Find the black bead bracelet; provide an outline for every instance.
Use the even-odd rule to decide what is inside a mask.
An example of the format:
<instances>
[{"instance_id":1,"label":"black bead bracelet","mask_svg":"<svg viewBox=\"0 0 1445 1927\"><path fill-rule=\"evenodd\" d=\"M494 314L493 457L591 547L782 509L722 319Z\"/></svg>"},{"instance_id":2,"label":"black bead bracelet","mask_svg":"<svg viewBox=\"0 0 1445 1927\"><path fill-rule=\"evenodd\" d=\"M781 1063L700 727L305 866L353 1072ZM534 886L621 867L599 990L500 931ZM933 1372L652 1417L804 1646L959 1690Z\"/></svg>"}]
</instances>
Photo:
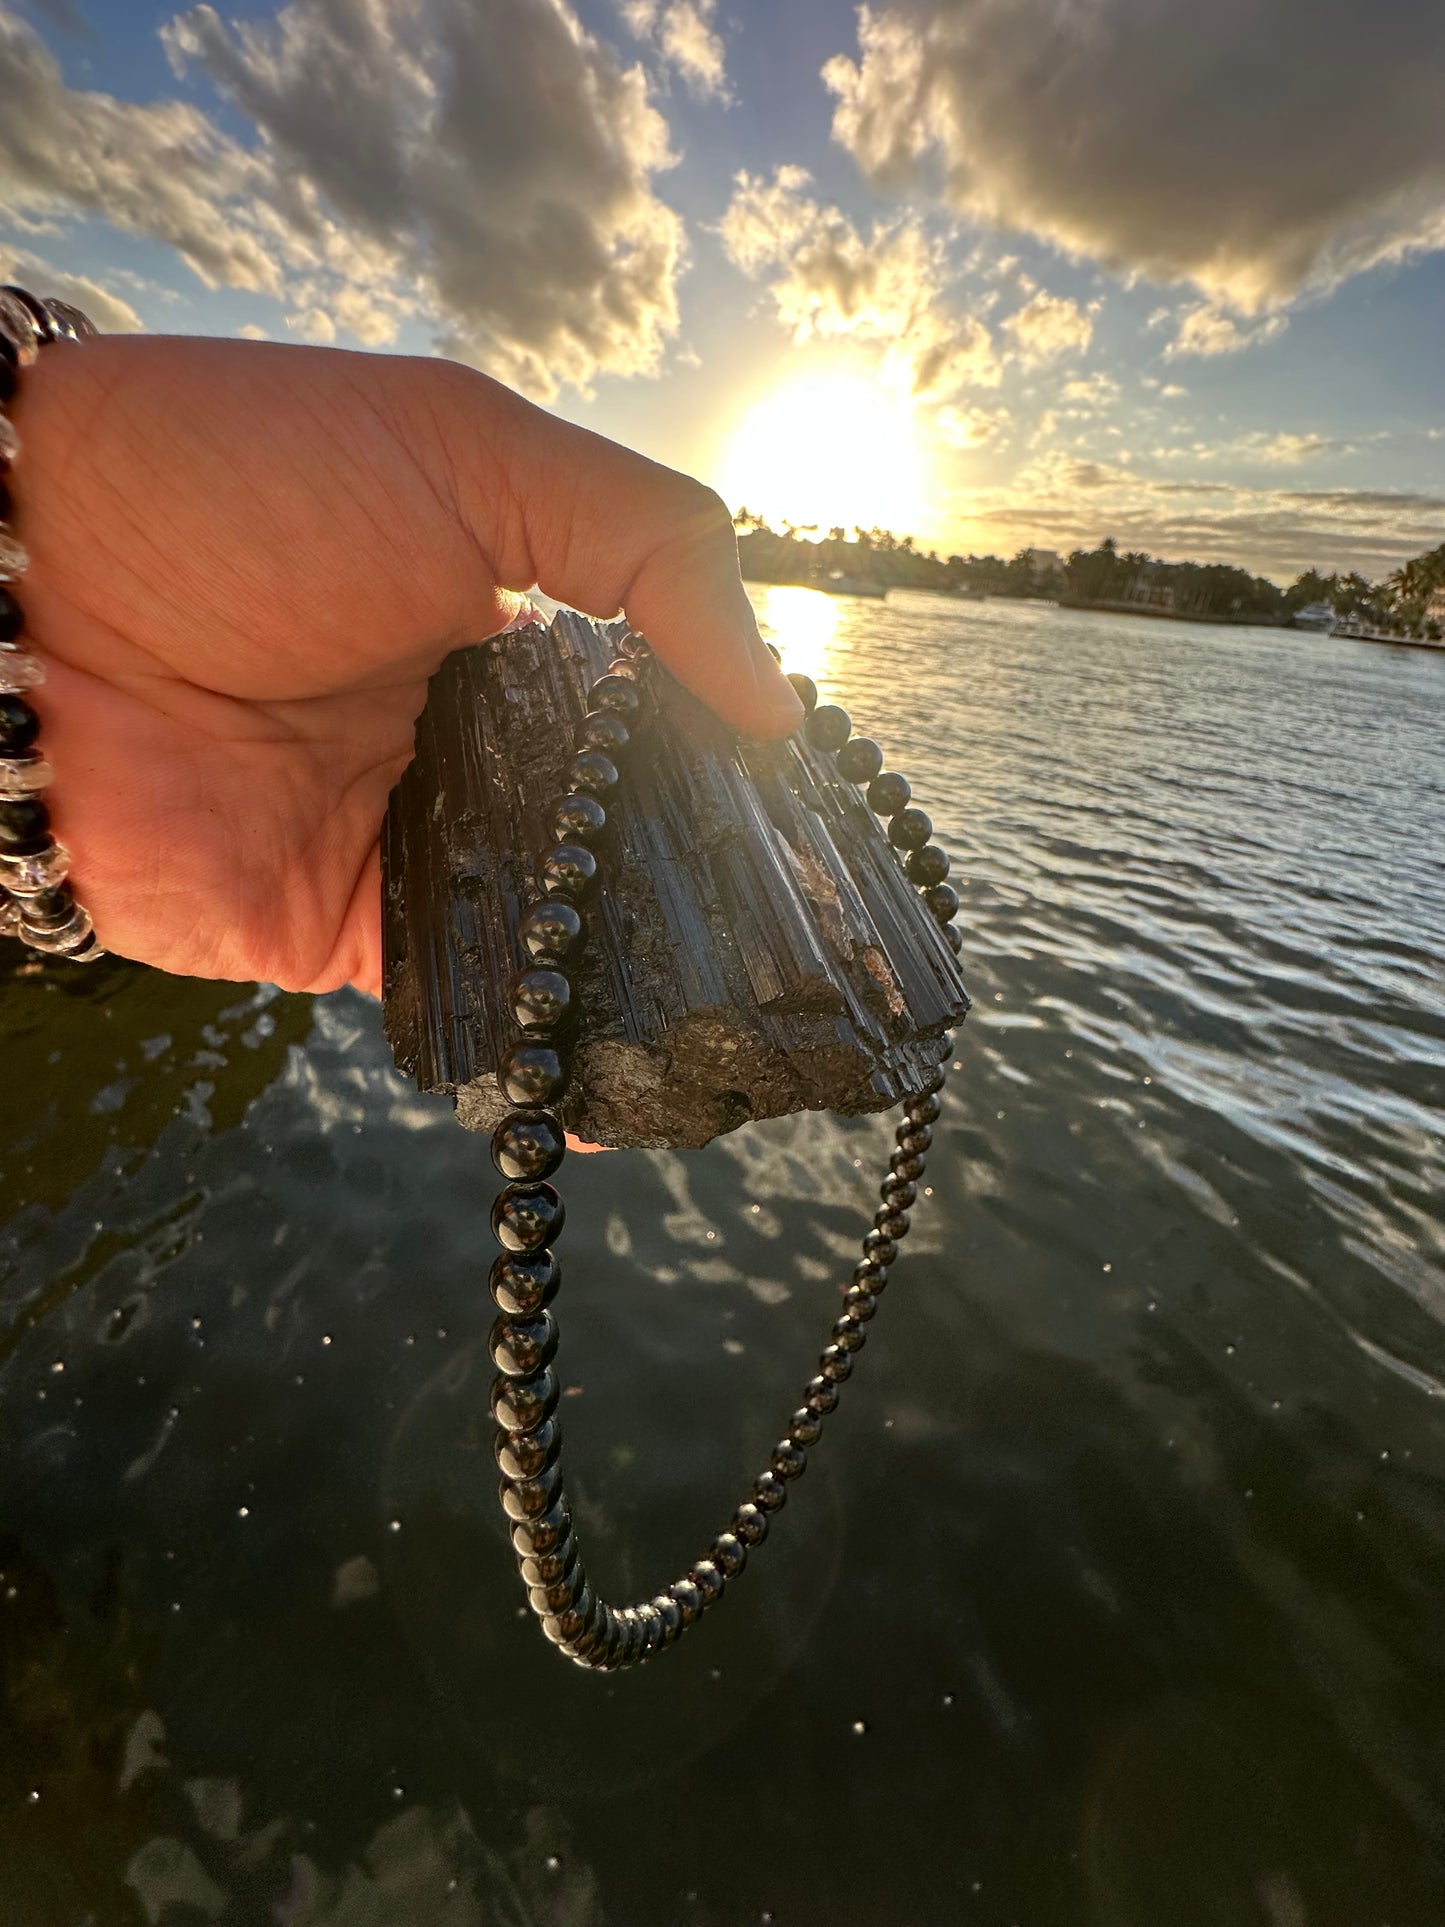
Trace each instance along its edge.
<instances>
[{"instance_id":1,"label":"black bead bracelet","mask_svg":"<svg viewBox=\"0 0 1445 1927\"><path fill-rule=\"evenodd\" d=\"M528 1599L548 1639L581 1667L610 1671L635 1665L671 1645L717 1601L765 1539L854 1368L911 1220L945 1078L943 1064L906 1100L875 1216L818 1365L767 1464L724 1529L679 1579L650 1599L615 1608L592 1589L563 1483L556 1319L551 1308L561 1281L554 1245L566 1219L562 1199L551 1182L567 1149L558 1104L568 1085L567 1029L577 1007L573 973L586 939L584 906L599 882L598 846L652 672L646 640L634 633L624 636L609 671L592 685L563 795L550 818L555 841L537 862L540 897L522 916L517 934L527 961L509 989L517 1040L496 1069L499 1088L513 1107L491 1137L492 1160L505 1181L490 1218L502 1252L491 1267L490 1288L498 1313L490 1338L501 1499ZM854 737L846 711L819 703L813 682L797 673L789 678L808 712L802 729L814 748L835 754L839 775L861 787L955 954L961 948L948 860L903 776L883 770L883 751L869 738Z\"/></svg>"},{"instance_id":2,"label":"black bead bracelet","mask_svg":"<svg viewBox=\"0 0 1445 1927\"><path fill-rule=\"evenodd\" d=\"M9 528L10 500L7 480L0 479L0 716L0 935L17 936L36 950L87 962L105 955L94 937L90 916L75 898L69 880L70 853L52 837L50 817L41 795L54 775L38 746L39 720L28 697L45 679L44 665L23 640L24 615L12 589L28 565L27 552ZM58 341L78 341L97 332L88 318L65 302L39 299L20 287L0 286L0 411L13 399L20 372L32 364L41 350ZM8 414L0 412L0 465L8 474L21 450Z\"/></svg>"}]
</instances>

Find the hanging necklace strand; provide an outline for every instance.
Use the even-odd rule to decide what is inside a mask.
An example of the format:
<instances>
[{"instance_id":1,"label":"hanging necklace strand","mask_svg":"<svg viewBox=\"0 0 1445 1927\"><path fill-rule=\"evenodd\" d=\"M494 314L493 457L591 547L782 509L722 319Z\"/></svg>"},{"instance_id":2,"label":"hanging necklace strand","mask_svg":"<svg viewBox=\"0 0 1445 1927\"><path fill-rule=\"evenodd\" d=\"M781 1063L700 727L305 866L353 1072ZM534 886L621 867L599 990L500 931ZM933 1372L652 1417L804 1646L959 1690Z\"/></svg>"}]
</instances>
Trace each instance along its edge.
<instances>
[{"instance_id":1,"label":"hanging necklace strand","mask_svg":"<svg viewBox=\"0 0 1445 1927\"><path fill-rule=\"evenodd\" d=\"M571 974L586 942L582 907L599 884L599 844L646 689L650 652L643 636L629 632L607 672L591 685L563 795L549 818L554 841L536 866L542 897L521 917L517 934L528 961L510 985L511 1012L519 1038L497 1066L498 1087L511 1106L490 1140L493 1163L506 1182L491 1210L492 1229L503 1250L491 1268L490 1288L498 1313L490 1338L501 1498L529 1601L546 1637L579 1666L608 1672L638 1664L674 1643L716 1603L764 1541L849 1379L906 1233L931 1141L953 1040L942 1037L942 1062L905 1103L877 1210L816 1371L764 1468L722 1532L679 1579L647 1601L615 1608L592 1589L563 1484L559 1381L553 1363L560 1334L551 1307L561 1280L553 1245L564 1227L565 1206L550 1180L564 1160L565 1131L555 1107L570 1079L561 1043L577 1003ZM789 677L808 711L803 730L814 748L835 755L839 775L865 789L873 812L888 820L888 837L955 955L961 947L948 860L903 776L883 770L883 751L868 738L854 737L846 711L820 703L807 676Z\"/></svg>"}]
</instances>

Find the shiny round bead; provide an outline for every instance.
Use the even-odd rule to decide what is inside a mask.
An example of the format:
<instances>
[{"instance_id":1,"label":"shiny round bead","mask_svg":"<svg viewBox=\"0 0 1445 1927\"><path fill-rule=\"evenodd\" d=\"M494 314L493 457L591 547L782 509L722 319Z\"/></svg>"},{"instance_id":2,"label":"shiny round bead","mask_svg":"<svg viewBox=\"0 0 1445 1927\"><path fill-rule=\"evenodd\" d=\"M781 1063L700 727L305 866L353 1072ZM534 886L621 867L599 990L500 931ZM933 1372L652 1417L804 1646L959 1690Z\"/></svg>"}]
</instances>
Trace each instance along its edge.
<instances>
[{"instance_id":1,"label":"shiny round bead","mask_svg":"<svg viewBox=\"0 0 1445 1927\"><path fill-rule=\"evenodd\" d=\"M560 1121L552 1114L541 1111L519 1112L506 1116L492 1135L490 1148L493 1165L505 1179L516 1181L536 1181L550 1177L561 1166L565 1153L565 1135Z\"/></svg>"},{"instance_id":2,"label":"shiny round bead","mask_svg":"<svg viewBox=\"0 0 1445 1927\"><path fill-rule=\"evenodd\" d=\"M29 750L34 744L39 733L39 719L29 704L17 694L0 694L0 754L10 755Z\"/></svg>"},{"instance_id":3,"label":"shiny round bead","mask_svg":"<svg viewBox=\"0 0 1445 1927\"><path fill-rule=\"evenodd\" d=\"M932 833L932 824L926 813L910 806L899 811L890 820L888 826L888 839L899 851L913 851L925 845Z\"/></svg>"},{"instance_id":4,"label":"shiny round bead","mask_svg":"<svg viewBox=\"0 0 1445 1927\"><path fill-rule=\"evenodd\" d=\"M674 1643L682 1628L682 1616L680 1607L670 1593L661 1593L654 1597L650 1603L660 1619L663 1643L667 1645Z\"/></svg>"},{"instance_id":5,"label":"shiny round bead","mask_svg":"<svg viewBox=\"0 0 1445 1927\"><path fill-rule=\"evenodd\" d=\"M761 1507L751 1501L747 1501L738 1507L731 1522L732 1532L745 1547L754 1547L760 1544L767 1538L769 1526L767 1515Z\"/></svg>"},{"instance_id":6,"label":"shiny round bead","mask_svg":"<svg viewBox=\"0 0 1445 1927\"><path fill-rule=\"evenodd\" d=\"M788 1437L793 1444L805 1448L817 1442L821 1436L823 1427L823 1415L804 1405L794 1412L789 1422Z\"/></svg>"},{"instance_id":7,"label":"shiny round bead","mask_svg":"<svg viewBox=\"0 0 1445 1927\"><path fill-rule=\"evenodd\" d=\"M689 1577L684 1577L673 1583L668 1589L668 1593L678 1608L682 1627L686 1628L695 1623L702 1611L702 1600L698 1585Z\"/></svg>"},{"instance_id":8,"label":"shiny round bead","mask_svg":"<svg viewBox=\"0 0 1445 1927\"><path fill-rule=\"evenodd\" d=\"M904 1123L899 1126L895 1133L898 1148L907 1155L923 1155L931 1148L933 1136L931 1124L906 1119Z\"/></svg>"},{"instance_id":9,"label":"shiny round bead","mask_svg":"<svg viewBox=\"0 0 1445 1927\"><path fill-rule=\"evenodd\" d=\"M511 1252L530 1252L556 1241L565 1225L565 1204L552 1184L541 1182L533 1184L507 1184L496 1197L491 1210L491 1226L496 1239Z\"/></svg>"},{"instance_id":10,"label":"shiny round bead","mask_svg":"<svg viewBox=\"0 0 1445 1927\"><path fill-rule=\"evenodd\" d=\"M923 1077L914 1095L922 1096L938 1094L944 1089L948 1074L946 1064L940 1063L931 1068ZM951 1049L951 1039L948 1045Z\"/></svg>"},{"instance_id":11,"label":"shiny round bead","mask_svg":"<svg viewBox=\"0 0 1445 1927\"><path fill-rule=\"evenodd\" d=\"M780 1510L786 1502L787 1490L785 1481L771 1468L758 1475L753 1484L753 1501L763 1511L770 1514Z\"/></svg>"},{"instance_id":12,"label":"shiny round bead","mask_svg":"<svg viewBox=\"0 0 1445 1927\"><path fill-rule=\"evenodd\" d=\"M907 1234L911 1222L908 1212L902 1209L886 1206L875 1215L875 1228L894 1241L899 1243Z\"/></svg>"},{"instance_id":13,"label":"shiny round bead","mask_svg":"<svg viewBox=\"0 0 1445 1927\"><path fill-rule=\"evenodd\" d=\"M57 297L45 297L41 304L50 317L52 338L78 341L95 336L98 330L87 315L77 307Z\"/></svg>"},{"instance_id":14,"label":"shiny round bead","mask_svg":"<svg viewBox=\"0 0 1445 1927\"><path fill-rule=\"evenodd\" d=\"M560 1465L554 1463L534 1478L518 1481L503 1480L500 1495L504 1510L514 1522L538 1517L549 1509L560 1494L562 1477Z\"/></svg>"},{"instance_id":15,"label":"shiny round bead","mask_svg":"<svg viewBox=\"0 0 1445 1927\"><path fill-rule=\"evenodd\" d=\"M805 1471L807 1463L806 1449L795 1442L790 1437L782 1440L774 1447L770 1459L771 1470L781 1479L790 1481L800 1476Z\"/></svg>"},{"instance_id":16,"label":"shiny round bead","mask_svg":"<svg viewBox=\"0 0 1445 1927\"><path fill-rule=\"evenodd\" d=\"M713 1542L709 1556L711 1561L726 1579L736 1577L746 1566L747 1548L738 1536L731 1532L722 1532Z\"/></svg>"},{"instance_id":17,"label":"shiny round bead","mask_svg":"<svg viewBox=\"0 0 1445 1927\"><path fill-rule=\"evenodd\" d=\"M832 1343L842 1351L851 1354L862 1349L866 1339L866 1333L861 1324L845 1316L839 1318L832 1327L831 1334Z\"/></svg>"},{"instance_id":18,"label":"shiny round bead","mask_svg":"<svg viewBox=\"0 0 1445 1927\"><path fill-rule=\"evenodd\" d=\"M13 642L21 633L24 627L24 615L21 606L15 597L8 589L0 588L0 642Z\"/></svg>"},{"instance_id":19,"label":"shiny round bead","mask_svg":"<svg viewBox=\"0 0 1445 1927\"><path fill-rule=\"evenodd\" d=\"M912 882L924 889L942 884L949 873L950 863L947 853L938 844L927 843L911 850L905 862L905 871Z\"/></svg>"},{"instance_id":20,"label":"shiny round bead","mask_svg":"<svg viewBox=\"0 0 1445 1927\"><path fill-rule=\"evenodd\" d=\"M838 1384L821 1373L813 1378L805 1389L804 1404L810 1411L826 1416L836 1409L839 1399Z\"/></svg>"},{"instance_id":21,"label":"shiny round bead","mask_svg":"<svg viewBox=\"0 0 1445 1927\"><path fill-rule=\"evenodd\" d=\"M574 905L560 899L546 898L531 907L521 918L518 925L518 938L524 951L533 962L554 964L566 962L580 947L584 931L582 917Z\"/></svg>"},{"instance_id":22,"label":"shiny round bead","mask_svg":"<svg viewBox=\"0 0 1445 1927\"><path fill-rule=\"evenodd\" d=\"M605 799L616 788L620 779L616 764L599 749L585 748L574 757L567 774L568 788Z\"/></svg>"},{"instance_id":23,"label":"shiny round bead","mask_svg":"<svg viewBox=\"0 0 1445 1927\"><path fill-rule=\"evenodd\" d=\"M962 933L955 924L950 923L942 926L943 934L953 952L956 956L961 951L963 938Z\"/></svg>"},{"instance_id":24,"label":"shiny round bead","mask_svg":"<svg viewBox=\"0 0 1445 1927\"><path fill-rule=\"evenodd\" d=\"M573 1565L577 1557L576 1538L569 1528L559 1540L548 1548L519 1554L519 1569L524 1582L529 1587L553 1584L564 1576ZM513 1534L515 1550L516 1530Z\"/></svg>"},{"instance_id":25,"label":"shiny round bead","mask_svg":"<svg viewBox=\"0 0 1445 1927\"><path fill-rule=\"evenodd\" d=\"M626 657L617 657L608 664L607 674L624 677L629 680L635 682L640 678L641 669L638 663Z\"/></svg>"},{"instance_id":26,"label":"shiny round bead","mask_svg":"<svg viewBox=\"0 0 1445 1927\"><path fill-rule=\"evenodd\" d=\"M597 859L589 849L580 844L560 843L553 846L543 854L538 867L538 879L545 892L581 901L588 897L596 885L598 874Z\"/></svg>"},{"instance_id":27,"label":"shiny round bead","mask_svg":"<svg viewBox=\"0 0 1445 1927\"><path fill-rule=\"evenodd\" d=\"M491 1358L496 1369L509 1378L523 1380L536 1377L555 1355L559 1335L556 1323L549 1310L543 1308L534 1318L527 1320L500 1318L494 1322L490 1335ZM499 1419L509 1429L514 1429L507 1420ZM532 1429L529 1421L518 1429Z\"/></svg>"},{"instance_id":28,"label":"shiny round bead","mask_svg":"<svg viewBox=\"0 0 1445 1927\"><path fill-rule=\"evenodd\" d=\"M725 1589L725 1577L713 1561L705 1558L700 1560L690 1568L687 1576L698 1589L701 1605L704 1611L719 1601Z\"/></svg>"},{"instance_id":29,"label":"shiny round bead","mask_svg":"<svg viewBox=\"0 0 1445 1927\"><path fill-rule=\"evenodd\" d=\"M846 711L837 705L826 704L817 706L808 714L803 727L807 739L814 747L826 752L837 752L846 744L851 733L851 720Z\"/></svg>"},{"instance_id":30,"label":"shiny round bead","mask_svg":"<svg viewBox=\"0 0 1445 1927\"><path fill-rule=\"evenodd\" d=\"M573 999L572 986L566 975L549 966L524 971L514 979L511 990L513 1015L519 1027L530 1034L546 1034L561 1026L571 1013Z\"/></svg>"},{"instance_id":31,"label":"shiny round bead","mask_svg":"<svg viewBox=\"0 0 1445 1927\"><path fill-rule=\"evenodd\" d=\"M573 1520L564 1499L559 1499L543 1515L514 1524L511 1533L512 1548L520 1561L530 1558L540 1559L556 1554L565 1554L563 1571L572 1558Z\"/></svg>"},{"instance_id":32,"label":"shiny round bead","mask_svg":"<svg viewBox=\"0 0 1445 1927\"><path fill-rule=\"evenodd\" d=\"M650 647L645 637L640 631L628 630L616 644L621 654L635 661L645 659L650 653Z\"/></svg>"},{"instance_id":33,"label":"shiny round bead","mask_svg":"<svg viewBox=\"0 0 1445 1927\"><path fill-rule=\"evenodd\" d=\"M865 1256L872 1258L885 1265L890 1265L897 1259L898 1251L897 1243L875 1227L868 1232L862 1241L862 1246Z\"/></svg>"},{"instance_id":34,"label":"shiny round bead","mask_svg":"<svg viewBox=\"0 0 1445 1927\"><path fill-rule=\"evenodd\" d=\"M593 847L601 838L608 821L606 809L594 796L578 793L565 796L558 805L552 818L552 830L559 843Z\"/></svg>"},{"instance_id":35,"label":"shiny round bead","mask_svg":"<svg viewBox=\"0 0 1445 1927\"><path fill-rule=\"evenodd\" d=\"M926 1165L924 1155L895 1150L890 1159L890 1166L896 1176L915 1182L924 1175Z\"/></svg>"},{"instance_id":36,"label":"shiny round bead","mask_svg":"<svg viewBox=\"0 0 1445 1927\"><path fill-rule=\"evenodd\" d=\"M820 1375L834 1385L845 1381L851 1374L854 1362L848 1351L836 1344L829 1344L820 1356Z\"/></svg>"},{"instance_id":37,"label":"shiny round bead","mask_svg":"<svg viewBox=\"0 0 1445 1927\"><path fill-rule=\"evenodd\" d=\"M861 786L870 783L882 769L884 758L882 748L868 737L854 737L839 750L837 764L839 774L851 783Z\"/></svg>"},{"instance_id":38,"label":"shiny round bead","mask_svg":"<svg viewBox=\"0 0 1445 1927\"><path fill-rule=\"evenodd\" d=\"M787 678L804 707L805 711L811 712L818 704L818 691L816 685L811 678L799 672L791 672Z\"/></svg>"},{"instance_id":39,"label":"shiny round bead","mask_svg":"<svg viewBox=\"0 0 1445 1927\"><path fill-rule=\"evenodd\" d=\"M931 915L941 924L946 924L956 913L959 906L959 899L954 888L947 883L939 882L923 892L923 900Z\"/></svg>"},{"instance_id":40,"label":"shiny round bead","mask_svg":"<svg viewBox=\"0 0 1445 1927\"><path fill-rule=\"evenodd\" d=\"M587 697L589 710L615 713L625 719L636 715L641 707L639 693L631 680L609 674L603 676L590 687Z\"/></svg>"},{"instance_id":41,"label":"shiny round bead","mask_svg":"<svg viewBox=\"0 0 1445 1927\"><path fill-rule=\"evenodd\" d=\"M529 1253L504 1252L493 1261L489 1276L489 1286L492 1297L500 1312L509 1319L529 1321L550 1304L560 1286L561 1270L557 1256L549 1250L543 1249Z\"/></svg>"},{"instance_id":42,"label":"shiny round bead","mask_svg":"<svg viewBox=\"0 0 1445 1927\"><path fill-rule=\"evenodd\" d=\"M578 749L596 751L616 762L631 744L631 731L621 717L611 711L594 711L585 716L578 734Z\"/></svg>"},{"instance_id":43,"label":"shiny round bead","mask_svg":"<svg viewBox=\"0 0 1445 1927\"><path fill-rule=\"evenodd\" d=\"M855 1323L868 1323L876 1314L878 1305L877 1296L861 1284L853 1284L844 1294L845 1315Z\"/></svg>"},{"instance_id":44,"label":"shiny round bead","mask_svg":"<svg viewBox=\"0 0 1445 1927\"><path fill-rule=\"evenodd\" d=\"M885 1290L889 1276L888 1267L875 1260L863 1259L854 1269L851 1284L862 1286L867 1291L879 1294Z\"/></svg>"},{"instance_id":45,"label":"shiny round bead","mask_svg":"<svg viewBox=\"0 0 1445 1927\"><path fill-rule=\"evenodd\" d=\"M557 1614L544 1617L540 1622L544 1635L555 1644L561 1645L573 1641L586 1631L595 1608L595 1601L589 1585L584 1585L571 1607Z\"/></svg>"},{"instance_id":46,"label":"shiny round bead","mask_svg":"<svg viewBox=\"0 0 1445 1927\"><path fill-rule=\"evenodd\" d=\"M505 1478L515 1481L535 1478L556 1460L561 1447L561 1429L553 1418L531 1433L514 1434L503 1432L498 1435L494 1448L498 1464Z\"/></svg>"},{"instance_id":47,"label":"shiny round bead","mask_svg":"<svg viewBox=\"0 0 1445 1927\"><path fill-rule=\"evenodd\" d=\"M568 1555L561 1569L552 1579L528 1586L529 1602L540 1617L561 1612L573 1605L586 1578L581 1567L576 1540L568 1541Z\"/></svg>"},{"instance_id":48,"label":"shiny round bead","mask_svg":"<svg viewBox=\"0 0 1445 1927\"><path fill-rule=\"evenodd\" d=\"M560 1381L550 1368L510 1383L504 1381L492 1387L491 1414L496 1423L508 1430L520 1432L534 1429L555 1413L560 1396Z\"/></svg>"},{"instance_id":49,"label":"shiny round bead","mask_svg":"<svg viewBox=\"0 0 1445 1927\"><path fill-rule=\"evenodd\" d=\"M941 1103L937 1094L921 1094L910 1099L906 1106L906 1116L914 1129L932 1125L941 1115Z\"/></svg>"},{"instance_id":50,"label":"shiny round bead","mask_svg":"<svg viewBox=\"0 0 1445 1927\"><path fill-rule=\"evenodd\" d=\"M917 1199L917 1187L914 1182L891 1176L879 1187L884 1204L890 1209L906 1211Z\"/></svg>"},{"instance_id":51,"label":"shiny round bead","mask_svg":"<svg viewBox=\"0 0 1445 1927\"><path fill-rule=\"evenodd\" d=\"M551 1046L535 1043L524 1043L513 1047L502 1059L497 1072L497 1081L503 1095L513 1104L528 1107L543 1106L562 1094L568 1082L568 1072L559 1054Z\"/></svg>"},{"instance_id":52,"label":"shiny round bead","mask_svg":"<svg viewBox=\"0 0 1445 1927\"><path fill-rule=\"evenodd\" d=\"M896 772L886 772L874 778L868 787L867 800L873 811L881 817L891 817L901 811L909 802L911 795L911 787L905 778Z\"/></svg>"},{"instance_id":53,"label":"shiny round bead","mask_svg":"<svg viewBox=\"0 0 1445 1927\"><path fill-rule=\"evenodd\" d=\"M665 1643L665 1630L664 1623L653 1601L645 1601L638 1604L632 1609L639 1627L642 1645L640 1657L646 1657L661 1649Z\"/></svg>"}]
</instances>

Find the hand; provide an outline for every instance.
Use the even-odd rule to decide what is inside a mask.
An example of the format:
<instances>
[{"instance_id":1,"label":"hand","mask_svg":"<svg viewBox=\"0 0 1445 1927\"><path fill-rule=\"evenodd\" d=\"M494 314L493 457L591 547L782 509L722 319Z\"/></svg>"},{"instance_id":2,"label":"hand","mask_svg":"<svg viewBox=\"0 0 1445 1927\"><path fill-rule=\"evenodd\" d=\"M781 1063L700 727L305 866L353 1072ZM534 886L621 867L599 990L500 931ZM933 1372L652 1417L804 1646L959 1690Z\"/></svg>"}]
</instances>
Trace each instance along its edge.
<instances>
[{"instance_id":1,"label":"hand","mask_svg":"<svg viewBox=\"0 0 1445 1927\"><path fill-rule=\"evenodd\" d=\"M624 609L664 661L726 720L761 737L788 733L802 712L761 641L739 577L730 517L718 498L695 482L542 412L487 378L451 363L247 342L118 337L48 347L23 377L12 414L23 448L11 483L32 568L17 590L50 677L34 698L56 780L46 799L103 946L170 971L320 992L347 983L380 993L380 829L389 792L410 758L427 679L450 650L505 628L532 586L600 618Z\"/></svg>"}]
</instances>

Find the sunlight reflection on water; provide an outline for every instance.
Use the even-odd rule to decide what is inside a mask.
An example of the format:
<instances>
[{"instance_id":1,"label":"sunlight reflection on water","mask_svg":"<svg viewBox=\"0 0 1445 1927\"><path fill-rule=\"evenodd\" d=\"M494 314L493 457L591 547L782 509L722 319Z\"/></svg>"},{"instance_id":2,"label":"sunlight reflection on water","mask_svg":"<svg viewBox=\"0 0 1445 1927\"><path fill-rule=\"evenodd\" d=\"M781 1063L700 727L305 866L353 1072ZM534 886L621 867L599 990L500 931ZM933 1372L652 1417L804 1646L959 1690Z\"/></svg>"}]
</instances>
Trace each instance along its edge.
<instances>
[{"instance_id":1,"label":"sunlight reflection on water","mask_svg":"<svg viewBox=\"0 0 1445 1927\"><path fill-rule=\"evenodd\" d=\"M782 651L785 668L790 672L800 672L820 683L829 673L831 649L839 629L841 616L840 599L807 587L774 585L758 592L755 598L762 634Z\"/></svg>"}]
</instances>

